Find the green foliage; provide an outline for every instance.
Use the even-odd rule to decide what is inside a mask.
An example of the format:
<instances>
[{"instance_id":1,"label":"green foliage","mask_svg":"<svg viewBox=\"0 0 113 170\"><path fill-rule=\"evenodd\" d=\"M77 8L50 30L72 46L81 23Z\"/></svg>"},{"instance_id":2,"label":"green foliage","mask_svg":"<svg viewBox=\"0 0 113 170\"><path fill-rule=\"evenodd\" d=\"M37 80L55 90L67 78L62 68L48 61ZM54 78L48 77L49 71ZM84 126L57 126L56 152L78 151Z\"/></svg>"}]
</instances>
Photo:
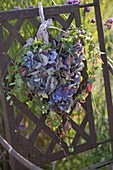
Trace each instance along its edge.
<instances>
[{"instance_id":1,"label":"green foliage","mask_svg":"<svg viewBox=\"0 0 113 170\"><path fill-rule=\"evenodd\" d=\"M37 40L37 38L36 38L30 43L25 44L19 52L14 59L15 59L8 68L8 76L7 74L6 78L8 81L7 88L8 86L8 93L7 100L10 100L10 95L14 95L18 98L23 102L27 104L30 109L36 113L36 114L41 115L40 113L46 113L49 108L49 103L48 105L49 100L45 101L41 100L44 98L48 99L49 97L47 92L43 92L43 95L42 92L42 88L41 91L36 90L39 88L32 85L34 83L30 84L31 79L30 74L35 74L36 77L37 75L37 69L34 67L30 66L25 68L24 64L26 63L24 57L27 57L26 61L32 53L34 56L38 54L41 57L43 57L43 62L48 62L47 57L46 55L42 54L40 55L39 50L46 52L49 50L56 49L56 51L60 56L60 54L68 56L67 63L67 64L70 63L70 67L71 67L72 59L74 63L76 58L80 58L81 63L83 64L82 60L87 60L87 62L92 64L93 65L89 67L89 77L90 83L88 80L89 84L94 82L93 74L98 67L97 63L95 67L95 63L96 57L99 53L99 52L95 47L95 42L91 34L86 30L81 27L82 28L74 28L70 30L68 30L62 34L60 40L58 37L57 39L58 35L56 37L57 45L56 44L49 43L47 46L43 40ZM50 76L52 74L47 74L49 70L44 67L40 67L40 69L38 73L38 76L42 76L42 72L40 70L42 69L45 74L45 75ZM54 121L53 126L54 127L58 127L59 121L56 121L52 120ZM86 47L89 55L85 56L84 51ZM74 67L76 70L76 66L72 65L72 69L71 70L72 74L74 71ZM22 69L26 69L26 71L25 75L23 77L24 72L20 73ZM85 94L80 94L84 97L84 101L87 96L86 92ZM58 89L61 85L61 81L56 87ZM85 47L81 44L81 41L83 41L85 45ZM41 61L38 63L34 58L35 63L36 61L38 66L39 63L41 64ZM80 52L77 52L76 48L80 50ZM44 82L48 80L46 76ZM66 79L64 78L63 78L65 82L66 85ZM47 90L45 91L49 90L50 93L50 89L44 89ZM80 100L79 97L78 95L78 100ZM31 60L29 61L32 64ZM54 72L55 76L57 75ZM70 60L69 58L70 56L71 58ZM56 68L57 70L57 66L56 64ZM81 78L82 80L82 75ZM39 81L38 84L40 83Z\"/></svg>"},{"instance_id":2,"label":"green foliage","mask_svg":"<svg viewBox=\"0 0 113 170\"><path fill-rule=\"evenodd\" d=\"M98 76L96 76L96 81L96 85L94 85L93 96L93 103L95 120L97 136L98 141L103 140L109 137L108 122L106 107L105 95L103 85L102 73L101 72L97 72ZM110 146L109 144L105 144L101 146L100 146L96 149L82 153L78 155L70 157L67 160L65 159L58 161L55 165L55 170L59 169L62 170L79 170L84 167L88 166L91 164L108 159L111 157L110 152ZM15 83L14 84L10 84L12 87L15 86L15 90L10 92L12 93L16 92L14 93L20 98L22 97L23 102L27 101L27 95L31 93L21 79L20 74L17 74L13 77L15 79ZM18 0L13 1L13 0L7 1L9 0L1 0L0 3L0 10L10 10L14 8L14 6L20 6L18 7L23 8L28 7L29 3L35 5L33 6L37 7L37 0L28 1ZM91 20L94 16L94 12L93 8L91 12L84 15L84 12L82 8L81 11L82 15L83 13L82 22L85 26L89 28L90 32L92 32L96 40L98 41L97 38L96 26L94 23L94 25L90 23ZM111 0L107 1L103 0L101 0L101 7L103 20L103 24L104 22L108 17L112 17L112 11L113 1ZM104 29L106 46L108 55L112 60L113 56L112 49L113 39L113 29L108 31L105 27ZM31 27L27 25L27 22L23 27L22 29L24 30L23 34L26 39L32 35L34 35L36 31L35 29L31 29ZM33 111L39 110L38 115L42 114L43 107L40 111L37 105L36 100L40 100L35 95L36 99L35 101L28 101L27 105L28 104L30 108L33 108ZM19 68L18 67L14 65L14 67L9 68L9 72L12 73L7 76L8 81L11 82L12 78L12 75L16 74L14 72L19 72ZM43 5L47 6L51 5L60 4L64 4L65 2L64 0L60 1L59 0L51 1L46 0L48 1L43 1ZM17 45L15 41L11 50L9 54L14 57L17 52L21 48L18 44L18 49L14 47L17 47ZM1 102L0 103L0 133L4 133L2 119L3 119L2 115L2 111ZM48 170L52 170L52 165L54 164L48 164L50 165L45 165L44 168ZM57 115L53 112L51 112L51 115L53 116ZM2 153L3 149L3 148L0 147L0 153ZM90 79L89 82L93 82L95 79ZM10 93L7 98L7 100L10 100ZM8 35L8 34L5 30L6 39ZM18 63L22 62L21 61L21 58L19 58ZM113 84L113 80L111 76L111 84ZM81 2L86 3L86 0L84 0ZM90 49L94 48L91 44ZM87 2L92 2L91 0L87 0ZM24 94L23 98L20 94ZM90 75L93 73L87 73ZM89 51L89 56L91 56L90 53ZM71 43L71 39L70 37L70 41ZM93 64L91 67L93 68Z\"/></svg>"}]
</instances>

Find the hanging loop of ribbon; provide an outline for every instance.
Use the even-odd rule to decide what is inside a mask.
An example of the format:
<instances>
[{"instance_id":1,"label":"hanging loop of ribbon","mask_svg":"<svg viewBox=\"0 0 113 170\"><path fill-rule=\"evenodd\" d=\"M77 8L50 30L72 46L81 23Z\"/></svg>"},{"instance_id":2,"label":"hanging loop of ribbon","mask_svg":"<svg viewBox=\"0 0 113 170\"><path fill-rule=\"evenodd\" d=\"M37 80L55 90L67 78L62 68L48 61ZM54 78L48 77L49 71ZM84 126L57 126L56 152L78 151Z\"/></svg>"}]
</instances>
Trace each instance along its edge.
<instances>
[{"instance_id":1,"label":"hanging loop of ribbon","mask_svg":"<svg viewBox=\"0 0 113 170\"><path fill-rule=\"evenodd\" d=\"M53 19L49 19L45 20L43 9L42 4L41 2L38 2L39 15L41 20L41 24L38 30L36 35L39 40L41 37L42 36L46 45L48 45L49 41L49 35L47 31L47 28L57 29L58 30L65 33L65 31L61 29L54 26L51 26L52 20Z\"/></svg>"},{"instance_id":2,"label":"hanging loop of ribbon","mask_svg":"<svg viewBox=\"0 0 113 170\"><path fill-rule=\"evenodd\" d=\"M41 36L42 36L46 45L49 43L49 35L47 31L47 28L49 28L52 22L52 19L45 20L43 9L41 2L38 2L39 15L41 19L41 23L42 22L38 30L36 35L39 40Z\"/></svg>"}]
</instances>

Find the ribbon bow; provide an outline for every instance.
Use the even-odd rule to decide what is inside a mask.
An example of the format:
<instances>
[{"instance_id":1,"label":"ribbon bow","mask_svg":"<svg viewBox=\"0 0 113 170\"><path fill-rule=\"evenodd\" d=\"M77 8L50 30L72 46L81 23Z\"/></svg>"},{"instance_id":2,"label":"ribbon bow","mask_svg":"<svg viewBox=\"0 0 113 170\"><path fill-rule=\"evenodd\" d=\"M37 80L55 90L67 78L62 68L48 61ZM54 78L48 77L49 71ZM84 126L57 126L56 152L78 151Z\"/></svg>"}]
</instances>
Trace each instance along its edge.
<instances>
[{"instance_id":1,"label":"ribbon bow","mask_svg":"<svg viewBox=\"0 0 113 170\"><path fill-rule=\"evenodd\" d=\"M41 19L42 24L40 26L38 30L36 35L39 40L41 36L43 36L45 44L47 45L49 42L49 35L46 29L47 28L49 28L52 22L52 19L45 20L43 9L41 2L38 2L39 14L39 15Z\"/></svg>"}]
</instances>

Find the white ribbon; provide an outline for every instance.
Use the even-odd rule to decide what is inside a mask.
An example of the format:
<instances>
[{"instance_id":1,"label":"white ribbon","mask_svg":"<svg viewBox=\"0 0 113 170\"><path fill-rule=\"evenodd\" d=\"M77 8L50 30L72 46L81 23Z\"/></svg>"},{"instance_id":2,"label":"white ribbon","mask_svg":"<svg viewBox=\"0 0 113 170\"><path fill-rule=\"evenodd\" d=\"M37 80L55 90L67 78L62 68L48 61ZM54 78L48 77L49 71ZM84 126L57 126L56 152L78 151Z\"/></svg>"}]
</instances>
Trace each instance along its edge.
<instances>
[{"instance_id":1,"label":"white ribbon","mask_svg":"<svg viewBox=\"0 0 113 170\"><path fill-rule=\"evenodd\" d=\"M45 44L48 44L49 42L49 36L47 31L46 28L49 28L52 22L52 19L45 20L43 9L41 2L38 2L39 15L40 15L41 20L42 24L40 26L36 35L39 40L41 36L43 36Z\"/></svg>"},{"instance_id":2,"label":"white ribbon","mask_svg":"<svg viewBox=\"0 0 113 170\"><path fill-rule=\"evenodd\" d=\"M56 29L63 32L66 32L61 29L53 26L50 26L52 22L52 19L45 20L43 9L41 2L38 2L39 15L41 19L42 24L40 26L38 30L36 35L39 40L41 36L43 36L45 44L47 45L49 42L49 35L46 29L49 28L51 28Z\"/></svg>"}]
</instances>

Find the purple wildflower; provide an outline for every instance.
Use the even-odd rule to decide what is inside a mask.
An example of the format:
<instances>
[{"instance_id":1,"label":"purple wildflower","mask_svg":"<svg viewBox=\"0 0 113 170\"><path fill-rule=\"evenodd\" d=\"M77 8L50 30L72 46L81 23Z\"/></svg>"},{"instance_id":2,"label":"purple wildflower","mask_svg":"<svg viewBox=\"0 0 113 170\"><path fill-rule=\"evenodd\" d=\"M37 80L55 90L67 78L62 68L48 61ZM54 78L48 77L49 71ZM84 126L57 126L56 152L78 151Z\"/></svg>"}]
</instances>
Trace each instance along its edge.
<instances>
[{"instance_id":1,"label":"purple wildflower","mask_svg":"<svg viewBox=\"0 0 113 170\"><path fill-rule=\"evenodd\" d=\"M34 6L32 5L30 5L26 8L34 8Z\"/></svg>"},{"instance_id":2,"label":"purple wildflower","mask_svg":"<svg viewBox=\"0 0 113 170\"><path fill-rule=\"evenodd\" d=\"M67 4L79 4L80 2L80 0L67 0L66 3Z\"/></svg>"},{"instance_id":3,"label":"purple wildflower","mask_svg":"<svg viewBox=\"0 0 113 170\"><path fill-rule=\"evenodd\" d=\"M113 18L109 18L105 21L104 25L109 29L111 29L113 24Z\"/></svg>"},{"instance_id":4,"label":"purple wildflower","mask_svg":"<svg viewBox=\"0 0 113 170\"><path fill-rule=\"evenodd\" d=\"M14 9L17 10L20 8L18 6L14 6Z\"/></svg>"},{"instance_id":5,"label":"purple wildflower","mask_svg":"<svg viewBox=\"0 0 113 170\"><path fill-rule=\"evenodd\" d=\"M85 14L86 13L91 11L91 7L85 7L84 10Z\"/></svg>"},{"instance_id":6,"label":"purple wildflower","mask_svg":"<svg viewBox=\"0 0 113 170\"><path fill-rule=\"evenodd\" d=\"M96 21L95 17L94 19L93 17L91 20L91 23L95 23Z\"/></svg>"},{"instance_id":7,"label":"purple wildflower","mask_svg":"<svg viewBox=\"0 0 113 170\"><path fill-rule=\"evenodd\" d=\"M108 17L107 22L112 24L113 22L113 18L109 18Z\"/></svg>"}]
</instances>

